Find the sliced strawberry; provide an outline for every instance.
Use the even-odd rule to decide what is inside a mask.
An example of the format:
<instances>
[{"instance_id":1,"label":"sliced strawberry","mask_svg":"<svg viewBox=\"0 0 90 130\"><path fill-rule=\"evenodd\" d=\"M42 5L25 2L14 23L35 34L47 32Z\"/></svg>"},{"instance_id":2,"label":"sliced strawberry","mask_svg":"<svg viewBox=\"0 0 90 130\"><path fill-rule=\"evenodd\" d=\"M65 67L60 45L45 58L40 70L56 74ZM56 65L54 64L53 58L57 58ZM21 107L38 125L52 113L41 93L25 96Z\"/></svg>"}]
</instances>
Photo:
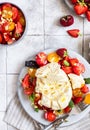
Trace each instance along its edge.
<instances>
[{"instance_id":1,"label":"sliced strawberry","mask_svg":"<svg viewBox=\"0 0 90 130\"><path fill-rule=\"evenodd\" d=\"M85 93L89 92L89 89L87 85L85 85L81 88L81 92Z\"/></svg>"},{"instance_id":2,"label":"sliced strawberry","mask_svg":"<svg viewBox=\"0 0 90 130\"><path fill-rule=\"evenodd\" d=\"M67 15L60 18L60 24L63 26L69 26L73 24L74 23L74 19L72 15Z\"/></svg>"},{"instance_id":3,"label":"sliced strawberry","mask_svg":"<svg viewBox=\"0 0 90 130\"><path fill-rule=\"evenodd\" d=\"M42 66L47 64L47 55L43 52L39 52L41 53L37 54L35 58L36 58L36 61L39 66Z\"/></svg>"},{"instance_id":4,"label":"sliced strawberry","mask_svg":"<svg viewBox=\"0 0 90 130\"><path fill-rule=\"evenodd\" d=\"M78 29L70 29L72 30L67 30L67 33L71 36L75 38L77 38L80 34L80 30Z\"/></svg>"},{"instance_id":5,"label":"sliced strawberry","mask_svg":"<svg viewBox=\"0 0 90 130\"><path fill-rule=\"evenodd\" d=\"M78 15L82 15L82 14L86 13L87 9L88 11L88 7L85 3L81 4L83 3L78 3L74 5L74 9L76 14Z\"/></svg>"},{"instance_id":6,"label":"sliced strawberry","mask_svg":"<svg viewBox=\"0 0 90 130\"><path fill-rule=\"evenodd\" d=\"M26 74L22 80L22 84L21 82L23 88L25 88L23 89L29 88L30 84L29 78L30 80L30 75L28 74Z\"/></svg>"},{"instance_id":7,"label":"sliced strawberry","mask_svg":"<svg viewBox=\"0 0 90 130\"><path fill-rule=\"evenodd\" d=\"M82 97L74 97L73 100L74 103L76 104L80 103L83 99Z\"/></svg>"},{"instance_id":8,"label":"sliced strawberry","mask_svg":"<svg viewBox=\"0 0 90 130\"><path fill-rule=\"evenodd\" d=\"M61 48L57 50L56 49L56 53L62 58L68 56L68 53L66 48Z\"/></svg>"},{"instance_id":9,"label":"sliced strawberry","mask_svg":"<svg viewBox=\"0 0 90 130\"><path fill-rule=\"evenodd\" d=\"M89 22L90 20L90 11L89 9L86 13L86 17Z\"/></svg>"}]
</instances>

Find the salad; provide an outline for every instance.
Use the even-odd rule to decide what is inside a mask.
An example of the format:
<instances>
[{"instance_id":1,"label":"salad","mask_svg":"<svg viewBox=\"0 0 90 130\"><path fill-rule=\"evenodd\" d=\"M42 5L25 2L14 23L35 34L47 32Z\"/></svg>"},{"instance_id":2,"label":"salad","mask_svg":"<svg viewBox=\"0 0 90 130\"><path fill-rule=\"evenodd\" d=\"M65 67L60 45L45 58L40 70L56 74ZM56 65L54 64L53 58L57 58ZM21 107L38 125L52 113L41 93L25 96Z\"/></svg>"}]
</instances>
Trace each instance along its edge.
<instances>
[{"instance_id":1,"label":"salad","mask_svg":"<svg viewBox=\"0 0 90 130\"><path fill-rule=\"evenodd\" d=\"M14 5L9 3L3 3L1 4L0 5L0 44L5 44L3 45L8 44L12 44L20 38L24 32L25 28L25 19L24 15L20 9Z\"/></svg>"},{"instance_id":2,"label":"salad","mask_svg":"<svg viewBox=\"0 0 90 130\"><path fill-rule=\"evenodd\" d=\"M21 81L21 85L23 89L23 93L30 99L33 109L37 112L40 110L42 110L44 114L43 113L43 118L51 122L53 121L59 116L63 114L69 113L75 105L76 105L82 101L83 101L88 104L90 104L90 96L89 89L87 85L88 84L90 83L90 78L83 78L82 73L86 72L85 71L85 67L84 64L79 61L79 59L70 57L66 48L60 48L55 51L48 54L44 53L46 52L41 52L36 55L34 60L27 61L26 60L25 65L27 68L27 72L26 74Z\"/></svg>"}]
</instances>

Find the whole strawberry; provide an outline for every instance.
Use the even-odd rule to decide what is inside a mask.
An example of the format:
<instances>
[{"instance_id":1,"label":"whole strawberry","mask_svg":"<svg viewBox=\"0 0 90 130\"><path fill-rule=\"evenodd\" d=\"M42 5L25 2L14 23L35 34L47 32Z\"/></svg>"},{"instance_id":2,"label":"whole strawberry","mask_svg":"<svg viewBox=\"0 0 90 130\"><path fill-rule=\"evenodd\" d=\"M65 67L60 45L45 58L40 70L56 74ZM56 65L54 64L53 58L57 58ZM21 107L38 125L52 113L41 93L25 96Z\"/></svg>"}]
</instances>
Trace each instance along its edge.
<instances>
[{"instance_id":1,"label":"whole strawberry","mask_svg":"<svg viewBox=\"0 0 90 130\"><path fill-rule=\"evenodd\" d=\"M61 48L57 50L56 49L56 53L62 58L68 56L68 53L66 48Z\"/></svg>"},{"instance_id":2,"label":"whole strawberry","mask_svg":"<svg viewBox=\"0 0 90 130\"><path fill-rule=\"evenodd\" d=\"M65 27L65 26L69 26L73 24L74 23L74 19L72 15L67 15L60 18L60 24Z\"/></svg>"}]
</instances>

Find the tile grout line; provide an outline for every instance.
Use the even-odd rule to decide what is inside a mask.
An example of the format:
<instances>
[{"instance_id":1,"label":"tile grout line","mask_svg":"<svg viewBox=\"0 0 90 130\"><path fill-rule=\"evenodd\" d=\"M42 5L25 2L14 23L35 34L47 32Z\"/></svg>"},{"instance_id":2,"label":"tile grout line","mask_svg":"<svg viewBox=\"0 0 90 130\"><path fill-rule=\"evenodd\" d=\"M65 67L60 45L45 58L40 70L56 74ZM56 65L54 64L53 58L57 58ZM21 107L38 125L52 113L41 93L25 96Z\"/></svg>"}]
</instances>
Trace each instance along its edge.
<instances>
[{"instance_id":1,"label":"tile grout line","mask_svg":"<svg viewBox=\"0 0 90 130\"><path fill-rule=\"evenodd\" d=\"M84 58L84 17L83 19L83 31L82 44L82 55Z\"/></svg>"},{"instance_id":2,"label":"tile grout line","mask_svg":"<svg viewBox=\"0 0 90 130\"><path fill-rule=\"evenodd\" d=\"M43 0L43 31L44 43L44 50L45 48L45 0Z\"/></svg>"}]
</instances>

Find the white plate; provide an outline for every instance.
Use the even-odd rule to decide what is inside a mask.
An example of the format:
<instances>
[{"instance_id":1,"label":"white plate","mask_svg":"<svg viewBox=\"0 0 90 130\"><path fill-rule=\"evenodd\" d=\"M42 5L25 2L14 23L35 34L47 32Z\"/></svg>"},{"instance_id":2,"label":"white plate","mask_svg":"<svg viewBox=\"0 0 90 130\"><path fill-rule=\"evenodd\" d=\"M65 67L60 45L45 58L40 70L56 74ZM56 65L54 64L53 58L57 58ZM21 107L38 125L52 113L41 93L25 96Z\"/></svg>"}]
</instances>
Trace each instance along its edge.
<instances>
[{"instance_id":1,"label":"white plate","mask_svg":"<svg viewBox=\"0 0 90 130\"><path fill-rule=\"evenodd\" d=\"M23 93L23 89L22 89L20 81L21 81L24 76L27 72L27 67L23 67L23 70L22 68L21 72L19 76L18 85L17 93L18 91L18 96L22 106L26 112L27 112L29 116L33 118L35 120L42 124L47 125L50 123L44 119L43 116L43 111L40 110L39 112L35 112L33 108L30 103L30 101L27 96L26 97ZM78 121L86 115L90 110L90 105L89 107L85 109L85 110L75 115L70 116L67 118L68 122L66 122L59 126L61 126L61 127L70 125L77 122ZM80 55L75 52L71 51L68 51L68 52L71 57L75 57L79 59L81 62L82 63L85 65L86 70L84 74L83 75L84 78L86 78L90 77L90 66L88 62ZM46 53L47 53L55 51L57 49L49 49L47 50L43 51ZM28 59L29 60L34 58L34 55L33 57ZM90 85L87 86L90 88Z\"/></svg>"},{"instance_id":2,"label":"white plate","mask_svg":"<svg viewBox=\"0 0 90 130\"><path fill-rule=\"evenodd\" d=\"M75 13L74 9L74 5L72 4L70 0L64 0L67 6ZM85 15L84 14L82 15L77 15L83 17L84 19Z\"/></svg>"}]
</instances>

